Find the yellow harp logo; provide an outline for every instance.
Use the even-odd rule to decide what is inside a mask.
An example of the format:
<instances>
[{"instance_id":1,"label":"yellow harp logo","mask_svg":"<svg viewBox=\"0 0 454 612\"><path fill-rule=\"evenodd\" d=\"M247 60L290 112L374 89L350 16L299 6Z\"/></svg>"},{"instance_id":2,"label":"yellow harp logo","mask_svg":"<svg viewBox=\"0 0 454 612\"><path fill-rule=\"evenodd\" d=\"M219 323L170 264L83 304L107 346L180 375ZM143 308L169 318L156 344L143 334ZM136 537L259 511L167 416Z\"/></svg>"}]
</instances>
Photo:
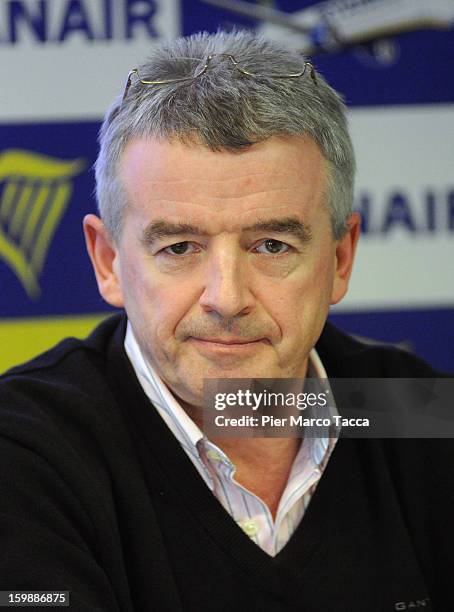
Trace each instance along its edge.
<instances>
[{"instance_id":1,"label":"yellow harp logo","mask_svg":"<svg viewBox=\"0 0 454 612\"><path fill-rule=\"evenodd\" d=\"M82 171L85 164L83 160L64 161L32 152L10 149L0 155L0 257L13 271L31 299L37 299L41 292L39 280L53 236L65 210L72 192L71 179Z\"/></svg>"}]
</instances>

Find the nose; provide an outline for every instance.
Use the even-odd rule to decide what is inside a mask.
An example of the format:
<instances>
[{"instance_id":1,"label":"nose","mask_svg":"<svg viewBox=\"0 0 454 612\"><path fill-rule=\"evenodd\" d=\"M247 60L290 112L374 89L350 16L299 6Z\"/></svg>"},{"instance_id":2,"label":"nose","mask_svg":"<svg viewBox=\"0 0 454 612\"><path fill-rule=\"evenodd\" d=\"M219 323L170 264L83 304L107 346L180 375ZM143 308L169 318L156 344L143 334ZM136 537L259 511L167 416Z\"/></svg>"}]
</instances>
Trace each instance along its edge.
<instances>
[{"instance_id":1,"label":"nose","mask_svg":"<svg viewBox=\"0 0 454 612\"><path fill-rule=\"evenodd\" d=\"M238 252L233 249L223 248L210 256L206 270L205 288L200 298L199 302L205 312L210 313L214 312L224 319L230 319L239 315L245 315L253 310L255 299L248 285L247 262L247 254Z\"/></svg>"}]
</instances>

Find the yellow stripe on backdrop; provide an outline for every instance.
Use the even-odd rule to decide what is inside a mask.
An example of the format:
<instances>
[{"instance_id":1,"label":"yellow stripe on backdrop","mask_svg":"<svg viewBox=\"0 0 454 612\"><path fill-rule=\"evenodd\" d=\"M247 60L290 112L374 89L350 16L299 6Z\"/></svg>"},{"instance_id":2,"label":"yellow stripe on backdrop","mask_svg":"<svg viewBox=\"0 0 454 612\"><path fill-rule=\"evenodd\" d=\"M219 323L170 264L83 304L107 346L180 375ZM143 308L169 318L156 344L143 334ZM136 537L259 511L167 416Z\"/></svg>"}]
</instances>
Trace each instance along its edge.
<instances>
[{"instance_id":1,"label":"yellow stripe on backdrop","mask_svg":"<svg viewBox=\"0 0 454 612\"><path fill-rule=\"evenodd\" d=\"M65 337L72 336L79 338L85 338L99 322L110 314L97 314L93 315L54 317L47 317L28 319L0 319L0 373L13 366L28 360L51 347Z\"/></svg>"}]
</instances>

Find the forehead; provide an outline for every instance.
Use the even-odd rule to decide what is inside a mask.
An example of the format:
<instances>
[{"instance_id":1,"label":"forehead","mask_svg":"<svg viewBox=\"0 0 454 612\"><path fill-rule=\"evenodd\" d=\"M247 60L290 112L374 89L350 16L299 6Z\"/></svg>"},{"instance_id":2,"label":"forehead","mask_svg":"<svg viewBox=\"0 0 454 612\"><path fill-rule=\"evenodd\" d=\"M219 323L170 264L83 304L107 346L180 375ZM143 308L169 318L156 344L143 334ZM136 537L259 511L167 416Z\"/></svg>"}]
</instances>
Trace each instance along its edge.
<instances>
[{"instance_id":1,"label":"forehead","mask_svg":"<svg viewBox=\"0 0 454 612\"><path fill-rule=\"evenodd\" d=\"M204 218L209 212L210 218L222 215L232 224L240 218L245 221L251 220L254 215L281 214L294 214L311 215L321 204L324 195L326 179L326 164L319 148L311 138L299 137L273 137L242 150L234 151L213 151L199 143L186 144L176 140L171 142L140 138L131 141L124 151L121 162L120 176L128 201L127 216L136 215L141 217L190 215Z\"/></svg>"}]
</instances>

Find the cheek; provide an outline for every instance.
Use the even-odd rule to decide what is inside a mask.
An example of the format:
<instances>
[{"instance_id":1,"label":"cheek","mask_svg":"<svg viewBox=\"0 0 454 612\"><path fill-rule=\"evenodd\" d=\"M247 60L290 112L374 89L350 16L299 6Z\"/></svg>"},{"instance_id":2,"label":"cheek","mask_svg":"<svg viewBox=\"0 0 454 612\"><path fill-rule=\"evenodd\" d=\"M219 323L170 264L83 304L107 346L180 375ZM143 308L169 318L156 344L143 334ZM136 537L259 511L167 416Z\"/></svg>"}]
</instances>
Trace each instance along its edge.
<instances>
[{"instance_id":1,"label":"cheek","mask_svg":"<svg viewBox=\"0 0 454 612\"><path fill-rule=\"evenodd\" d=\"M314 262L302 267L296 274L288 278L283 282L279 293L273 301L273 312L284 337L294 336L301 337L316 334L324 324L329 306L334 275L333 259L329 257L318 257Z\"/></svg>"},{"instance_id":2,"label":"cheek","mask_svg":"<svg viewBox=\"0 0 454 612\"><path fill-rule=\"evenodd\" d=\"M311 283L314 289L314 293L318 292L320 299L329 304L334 280L334 273L335 269L334 262L334 255L330 253L328 256L322 257L317 261L314 269L314 273L311 279Z\"/></svg>"},{"instance_id":3,"label":"cheek","mask_svg":"<svg viewBox=\"0 0 454 612\"><path fill-rule=\"evenodd\" d=\"M188 299L188 293L175 287L170 287L161 285L153 288L154 296L153 302L149 304L150 318L153 318L154 328L154 334L160 344L165 345L175 341L175 334L177 326L191 308L192 304Z\"/></svg>"},{"instance_id":4,"label":"cheek","mask_svg":"<svg viewBox=\"0 0 454 612\"><path fill-rule=\"evenodd\" d=\"M152 283L151 276L147 271L142 261L131 252L127 256L123 256L120 266L120 280L124 301L125 309L128 316L133 325L135 331L141 335L148 334L150 329L152 329L152 317L156 309L156 302L159 295Z\"/></svg>"},{"instance_id":5,"label":"cheek","mask_svg":"<svg viewBox=\"0 0 454 612\"><path fill-rule=\"evenodd\" d=\"M148 304L153 300L154 293L152 290L150 278L140 261L132 257L127 257L122 262L121 269L121 280L122 290L125 297L125 307L129 316L131 312L140 312Z\"/></svg>"},{"instance_id":6,"label":"cheek","mask_svg":"<svg viewBox=\"0 0 454 612\"><path fill-rule=\"evenodd\" d=\"M175 334L175 329L193 305L195 300L194 292L190 282L185 283L166 278L145 262L141 264L130 259L124 262L122 277L122 287L125 299L125 309L136 330L140 329L140 334L148 339L148 345L152 340L161 345L168 344L169 340L173 341Z\"/></svg>"}]
</instances>

